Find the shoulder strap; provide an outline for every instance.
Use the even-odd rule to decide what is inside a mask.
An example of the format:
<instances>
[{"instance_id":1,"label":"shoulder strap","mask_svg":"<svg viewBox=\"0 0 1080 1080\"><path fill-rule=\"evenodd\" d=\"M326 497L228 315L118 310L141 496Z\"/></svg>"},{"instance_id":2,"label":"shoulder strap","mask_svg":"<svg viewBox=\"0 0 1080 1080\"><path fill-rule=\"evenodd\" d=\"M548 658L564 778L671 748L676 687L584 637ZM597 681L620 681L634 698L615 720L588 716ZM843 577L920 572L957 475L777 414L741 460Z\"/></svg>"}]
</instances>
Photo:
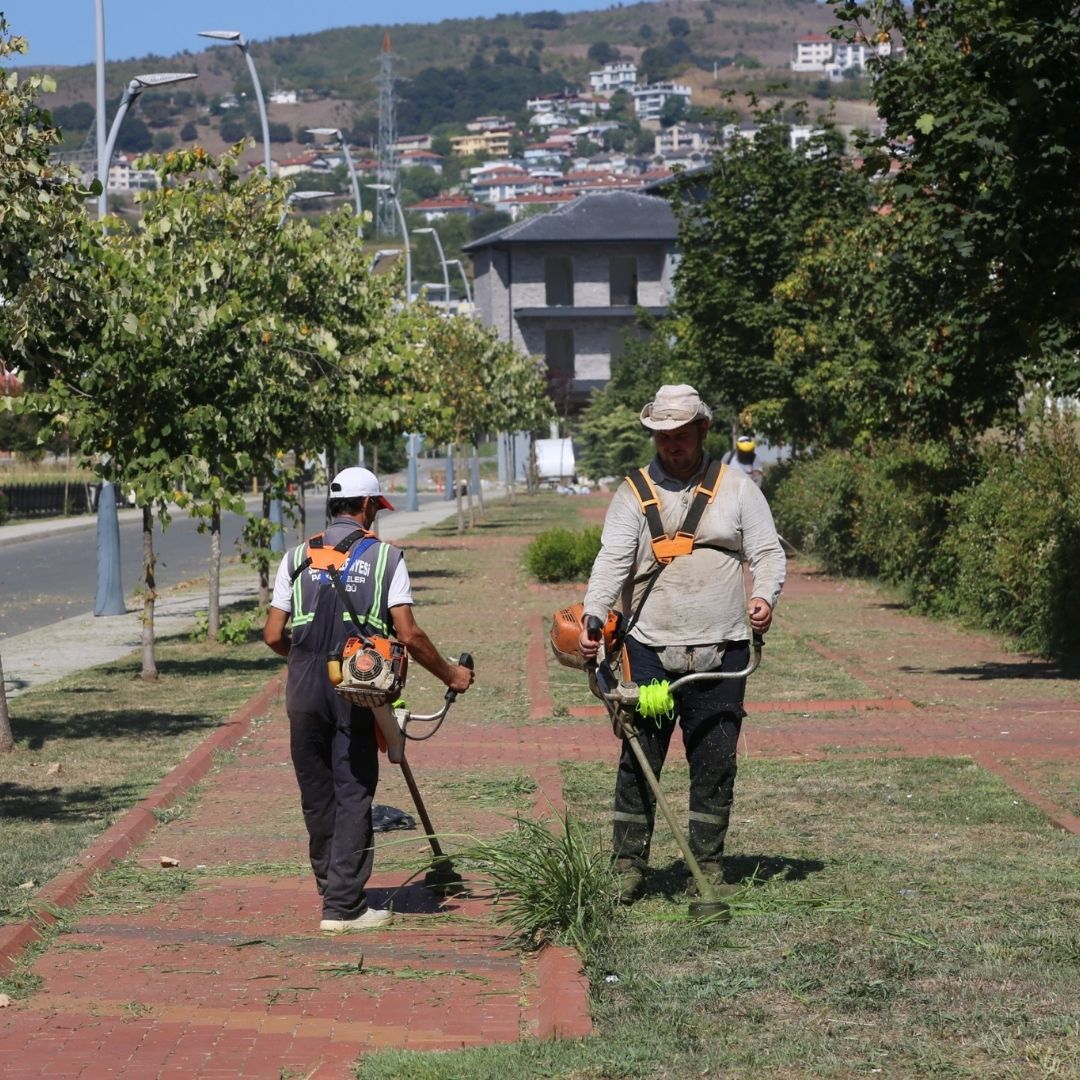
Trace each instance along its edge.
<instances>
[{"instance_id":1,"label":"shoulder strap","mask_svg":"<svg viewBox=\"0 0 1080 1080\"><path fill-rule=\"evenodd\" d=\"M310 567L320 570L340 570L347 562L351 549L357 542L366 538L373 544L377 539L373 534L363 529L357 529L347 535L338 544L331 548L325 547L325 533L320 533L311 537L305 542L306 556L292 571L290 579L293 583L303 571Z\"/></svg>"},{"instance_id":2,"label":"shoulder strap","mask_svg":"<svg viewBox=\"0 0 1080 1080\"><path fill-rule=\"evenodd\" d=\"M664 528L659 507L659 496L645 468L640 469L628 476L627 480L639 502L650 532L653 554L659 564L665 565L680 556L689 554L693 551L695 534L705 509L716 495L725 469L722 463L714 459L710 464L698 485L684 522L673 537L669 537Z\"/></svg>"},{"instance_id":3,"label":"shoulder strap","mask_svg":"<svg viewBox=\"0 0 1080 1080\"><path fill-rule=\"evenodd\" d=\"M659 508L659 497L645 467L628 475L627 480L638 501L647 523L655 550L656 542L667 539Z\"/></svg>"},{"instance_id":4,"label":"shoulder strap","mask_svg":"<svg viewBox=\"0 0 1080 1080\"><path fill-rule=\"evenodd\" d=\"M695 490L694 498L679 532L683 534L694 536L706 507L713 501L720 485L725 468L722 463L714 459L709 466Z\"/></svg>"}]
</instances>

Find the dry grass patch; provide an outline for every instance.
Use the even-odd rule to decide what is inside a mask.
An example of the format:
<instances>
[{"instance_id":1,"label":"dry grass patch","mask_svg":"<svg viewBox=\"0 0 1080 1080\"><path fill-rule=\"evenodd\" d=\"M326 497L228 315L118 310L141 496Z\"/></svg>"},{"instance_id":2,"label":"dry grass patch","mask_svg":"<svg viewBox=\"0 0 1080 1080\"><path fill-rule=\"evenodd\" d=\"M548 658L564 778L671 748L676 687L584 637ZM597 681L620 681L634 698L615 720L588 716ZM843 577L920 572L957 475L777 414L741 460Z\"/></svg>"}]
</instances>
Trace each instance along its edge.
<instances>
[{"instance_id":1,"label":"dry grass patch","mask_svg":"<svg viewBox=\"0 0 1080 1080\"><path fill-rule=\"evenodd\" d=\"M159 681L149 684L137 678L137 660L127 660L86 671L23 695L10 704L17 749L0 759L0 923L22 917L26 892L16 887L31 880L38 887L64 869L71 858L141 798L210 733L279 670L279 662L259 643L225 647L172 639L158 645Z\"/></svg>"}]
</instances>

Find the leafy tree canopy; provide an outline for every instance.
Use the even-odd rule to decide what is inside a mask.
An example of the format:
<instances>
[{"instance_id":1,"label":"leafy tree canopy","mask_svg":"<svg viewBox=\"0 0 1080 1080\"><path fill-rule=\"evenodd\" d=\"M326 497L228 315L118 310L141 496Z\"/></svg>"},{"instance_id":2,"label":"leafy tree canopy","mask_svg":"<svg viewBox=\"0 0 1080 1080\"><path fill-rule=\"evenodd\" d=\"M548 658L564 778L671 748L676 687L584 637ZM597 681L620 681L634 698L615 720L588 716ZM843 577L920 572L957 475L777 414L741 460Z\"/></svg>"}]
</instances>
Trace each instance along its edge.
<instances>
[{"instance_id":1,"label":"leafy tree canopy","mask_svg":"<svg viewBox=\"0 0 1080 1080\"><path fill-rule=\"evenodd\" d=\"M773 291L795 268L804 253L808 231L825 219L841 229L853 218L870 213L867 182L849 167L842 155L842 139L826 128L808 144L792 149L789 125L780 122L774 109L759 115L760 129L753 141L738 139L728 151L716 158L707 176L685 176L676 182L673 204L679 223L682 258L676 276L676 298L673 306L677 340L675 355L689 382L734 422L737 415L758 400L788 393L786 373L774 362L773 339L783 317Z\"/></svg>"},{"instance_id":2,"label":"leafy tree canopy","mask_svg":"<svg viewBox=\"0 0 1080 1080\"><path fill-rule=\"evenodd\" d=\"M885 193L891 206L889 240L907 278L905 288L918 295L927 324L950 331L939 347L986 380L984 418L992 411L993 398L1003 405L1019 392L1016 371L1065 395L1080 391L1080 294L1075 287L1080 268L1080 200L1080 129L1072 120L1080 93L1080 15L1075 4L1049 0L916 0L911 4L888 0L862 4L839 0L834 4L848 35L904 42L904 61L885 59L874 63L874 97L886 128L884 137L866 143L868 171L883 177L893 162L898 169Z\"/></svg>"}]
</instances>

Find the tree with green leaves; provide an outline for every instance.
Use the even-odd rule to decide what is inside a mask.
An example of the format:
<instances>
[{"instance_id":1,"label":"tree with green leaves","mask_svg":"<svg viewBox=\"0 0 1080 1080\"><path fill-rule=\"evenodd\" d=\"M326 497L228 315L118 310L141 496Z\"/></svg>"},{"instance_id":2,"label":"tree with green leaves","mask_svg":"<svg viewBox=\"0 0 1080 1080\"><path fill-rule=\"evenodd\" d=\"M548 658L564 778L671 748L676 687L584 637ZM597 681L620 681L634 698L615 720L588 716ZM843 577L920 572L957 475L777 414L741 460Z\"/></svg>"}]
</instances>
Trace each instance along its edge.
<instances>
[{"instance_id":1,"label":"tree with green leaves","mask_svg":"<svg viewBox=\"0 0 1080 1080\"><path fill-rule=\"evenodd\" d=\"M417 428L435 442L452 445L454 461L461 465L465 446L474 447L483 433L499 430L533 430L551 415L551 405L541 367L535 360L520 353L511 343L499 340L495 330L463 316L447 317L424 305L411 305L427 320L423 354L424 380L432 395L417 419ZM448 475L445 481L456 490L458 532L465 530L465 518L458 478ZM469 493L469 526L476 524L471 489Z\"/></svg>"},{"instance_id":2,"label":"tree with green leaves","mask_svg":"<svg viewBox=\"0 0 1080 1080\"><path fill-rule=\"evenodd\" d=\"M75 268L88 237L82 201L99 190L97 182L83 190L73 175L56 165L51 156L62 138L49 113L38 105L39 94L56 89L50 76L22 77L19 70L1 66L6 57L27 52L27 40L12 34L0 12L0 293L4 306L4 316L0 323L0 351L11 361L24 367L52 351L52 343L66 343L93 302Z\"/></svg>"},{"instance_id":3,"label":"tree with green leaves","mask_svg":"<svg viewBox=\"0 0 1080 1080\"><path fill-rule=\"evenodd\" d=\"M885 270L897 287L893 321L902 325L924 355L911 374L911 417L924 411L921 399L942 399L937 423L980 427L1012 412L1020 395L1036 386L1054 395L1075 395L1080 388L1080 296L1076 288L1080 257L1075 238L1080 232L1080 132L1071 118L1080 95L1080 72L1074 59L1080 46L1080 16L1075 5L1051 0L913 0L874 0L868 3L834 0L846 36L904 45L905 55L873 62L874 98L886 132L865 145L867 172L886 181L882 198L890 207L873 240L889 257L873 271Z\"/></svg>"},{"instance_id":4,"label":"tree with green leaves","mask_svg":"<svg viewBox=\"0 0 1080 1080\"><path fill-rule=\"evenodd\" d=\"M71 268L87 236L81 201L98 189L82 190L74 178L54 164L50 155L62 139L48 112L38 105L39 94L55 89L51 79L44 76L21 77L18 70L5 67L6 58L27 52L27 40L13 34L0 11L0 303L4 315L0 322L0 355L25 369L33 385L29 362L37 358L42 326L61 333L68 319L78 321L92 301L74 282ZM14 741L0 660L0 753L13 750ZM0 407L7 411L22 405L22 398L0 397Z\"/></svg>"},{"instance_id":5,"label":"tree with green leaves","mask_svg":"<svg viewBox=\"0 0 1080 1080\"><path fill-rule=\"evenodd\" d=\"M886 126L883 137L864 140L864 170L873 180L881 212L849 218L846 228L815 232L798 267L776 292L788 315L776 338L776 358L789 392L758 403L755 417L804 441L855 446L892 435L949 440L969 447L987 427L1018 422L1017 403L1028 393L1073 396L1080 387L1080 303L1073 283L1080 265L1073 238L1080 226L1075 190L1080 177L1080 140L1064 116L1080 85L1070 56L1080 41L1080 28L1059 5L920 0L912 6L898 3L836 4L846 36L905 45L904 58L892 55L874 61L874 95Z\"/></svg>"},{"instance_id":6,"label":"tree with green leaves","mask_svg":"<svg viewBox=\"0 0 1080 1080\"><path fill-rule=\"evenodd\" d=\"M773 361L773 341L783 315L773 291L794 269L805 250L808 231L826 221L838 230L869 207L867 184L844 160L842 137L828 126L797 148L791 147L790 126L780 121L776 109L759 116L761 126L753 140L737 139L725 152L717 156L707 176L682 176L674 186L673 204L679 223L682 257L676 276L674 357L683 376L736 425L739 413L760 399L787 395L782 371Z\"/></svg>"}]
</instances>

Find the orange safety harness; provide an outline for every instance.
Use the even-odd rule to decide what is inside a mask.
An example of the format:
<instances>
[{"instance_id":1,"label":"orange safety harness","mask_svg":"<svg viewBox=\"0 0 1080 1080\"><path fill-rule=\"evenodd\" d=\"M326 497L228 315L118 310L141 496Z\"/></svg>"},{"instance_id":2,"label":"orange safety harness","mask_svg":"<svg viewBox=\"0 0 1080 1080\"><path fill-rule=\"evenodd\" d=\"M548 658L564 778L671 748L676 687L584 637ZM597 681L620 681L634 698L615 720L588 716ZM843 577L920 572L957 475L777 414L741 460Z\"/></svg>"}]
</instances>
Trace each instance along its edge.
<instances>
[{"instance_id":1,"label":"orange safety harness","mask_svg":"<svg viewBox=\"0 0 1080 1080\"><path fill-rule=\"evenodd\" d=\"M706 508L713 501L721 483L725 469L723 463L714 459L710 463L698 484L686 516L674 537L668 535L661 517L659 496L645 467L627 476L627 481L638 500L650 531L652 551L658 565L646 575L637 579L635 585L643 580L648 581L636 609L620 630L617 640L620 646L638 621L647 599L663 569L676 558L691 554L695 546L696 532Z\"/></svg>"},{"instance_id":2,"label":"orange safety harness","mask_svg":"<svg viewBox=\"0 0 1080 1080\"><path fill-rule=\"evenodd\" d=\"M660 498L645 467L627 476L627 480L640 505L650 532L652 549L656 561L662 566L681 556L689 555L694 549L696 532L705 509L713 501L721 483L725 467L720 461L712 460L697 486L685 519L673 537L668 535L660 515Z\"/></svg>"}]
</instances>

